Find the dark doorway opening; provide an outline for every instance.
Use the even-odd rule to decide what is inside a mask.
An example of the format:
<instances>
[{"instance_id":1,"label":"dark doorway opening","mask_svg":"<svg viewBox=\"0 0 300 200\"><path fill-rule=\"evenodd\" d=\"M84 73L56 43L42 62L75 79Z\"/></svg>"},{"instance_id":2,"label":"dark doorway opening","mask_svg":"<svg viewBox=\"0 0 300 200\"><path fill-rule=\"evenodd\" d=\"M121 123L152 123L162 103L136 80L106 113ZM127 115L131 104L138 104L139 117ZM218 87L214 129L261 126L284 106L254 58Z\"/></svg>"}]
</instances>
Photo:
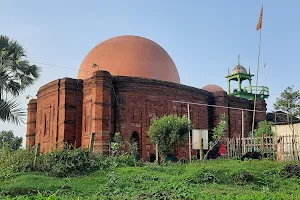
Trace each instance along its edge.
<instances>
[{"instance_id":1,"label":"dark doorway opening","mask_svg":"<svg viewBox=\"0 0 300 200\"><path fill-rule=\"evenodd\" d=\"M131 145L135 143L137 144L137 155L135 155L136 159L139 160L140 158L140 142L139 135L135 130L131 135L130 141Z\"/></svg>"}]
</instances>

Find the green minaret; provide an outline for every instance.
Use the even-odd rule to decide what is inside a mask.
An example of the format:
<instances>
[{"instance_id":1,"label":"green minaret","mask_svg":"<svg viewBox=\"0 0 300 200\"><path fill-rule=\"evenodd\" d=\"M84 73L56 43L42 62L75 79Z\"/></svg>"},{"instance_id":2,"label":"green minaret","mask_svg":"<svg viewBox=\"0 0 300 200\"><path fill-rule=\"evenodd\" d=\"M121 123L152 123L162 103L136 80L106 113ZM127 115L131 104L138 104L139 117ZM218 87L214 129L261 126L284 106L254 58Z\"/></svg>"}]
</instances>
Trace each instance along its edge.
<instances>
[{"instance_id":1,"label":"green minaret","mask_svg":"<svg viewBox=\"0 0 300 200\"><path fill-rule=\"evenodd\" d=\"M256 98L258 99L263 99L268 98L269 94L269 90L268 87L262 86L252 86L252 77L255 75L250 74L250 66L249 69L249 73L247 73L247 71L240 63L240 56L238 56L238 64L232 71L230 75L228 69L228 76L226 76L226 77L228 81L228 94L231 95L243 98L251 99L255 99L255 92L256 94ZM238 88L237 88L232 91L231 90L231 81L237 81L238 83ZM248 81L249 85L243 88L242 89L242 84L244 81Z\"/></svg>"}]
</instances>

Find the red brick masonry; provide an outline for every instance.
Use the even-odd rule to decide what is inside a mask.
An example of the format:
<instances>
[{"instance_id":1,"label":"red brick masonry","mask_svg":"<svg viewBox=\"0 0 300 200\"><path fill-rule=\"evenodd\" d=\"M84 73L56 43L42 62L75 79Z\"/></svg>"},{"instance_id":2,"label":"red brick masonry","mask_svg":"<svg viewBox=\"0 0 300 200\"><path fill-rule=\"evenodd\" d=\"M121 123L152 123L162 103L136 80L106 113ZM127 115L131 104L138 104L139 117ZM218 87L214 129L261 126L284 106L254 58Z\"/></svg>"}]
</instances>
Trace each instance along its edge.
<instances>
[{"instance_id":1,"label":"red brick masonry","mask_svg":"<svg viewBox=\"0 0 300 200\"><path fill-rule=\"evenodd\" d=\"M147 135L151 119L155 116L161 116L165 114L187 115L187 106L183 104L174 103L173 100L185 101L249 109L253 109L253 101L232 96L228 96L224 91L219 91L213 93L200 89L175 83L142 78L122 76L112 76L108 71L96 71L91 78L85 80L66 78L55 80L41 87L38 92L37 99L32 99L28 105L28 114L26 147L30 148L39 142L41 146L41 152L45 153L55 149L63 147L64 142L77 147L89 147L90 133L95 132L95 145L94 150L108 155L110 142L115 132L120 132L123 137L126 141L130 142L133 136L138 140L141 159L146 160L150 160L150 154L155 154L154 146ZM220 114L225 113L228 117L228 127L225 137L235 137L240 135L242 127L241 122L241 111L237 110L190 105L190 115L194 128L205 129L212 130L217 125ZM251 130L252 112L244 111L245 129L245 135ZM188 157L188 144L184 147L175 149L178 158ZM264 100L257 100L257 110L266 111L266 104ZM256 113L256 122L266 119L266 113ZM194 156L197 151L193 151Z\"/></svg>"}]
</instances>

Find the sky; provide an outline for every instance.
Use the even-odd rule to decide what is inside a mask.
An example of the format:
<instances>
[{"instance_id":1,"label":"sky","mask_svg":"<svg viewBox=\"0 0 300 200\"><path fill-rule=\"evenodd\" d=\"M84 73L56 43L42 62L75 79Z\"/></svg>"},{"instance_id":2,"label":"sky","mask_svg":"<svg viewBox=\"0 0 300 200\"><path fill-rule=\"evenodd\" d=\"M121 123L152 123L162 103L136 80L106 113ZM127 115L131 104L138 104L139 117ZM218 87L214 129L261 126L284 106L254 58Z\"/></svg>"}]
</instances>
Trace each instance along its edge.
<instances>
[{"instance_id":1,"label":"sky","mask_svg":"<svg viewBox=\"0 0 300 200\"><path fill-rule=\"evenodd\" d=\"M154 41L165 49L176 64L182 84L200 88L208 84L217 84L227 91L227 81L225 77L238 63L238 55L240 55L240 62L247 70L251 66L251 72L255 75L258 64L258 55L259 33L256 29L262 3L264 8L262 31L260 67L258 85L268 86L270 90L270 97L266 100L268 111L272 111L274 103L284 89L288 86L294 85L295 89L300 89L299 74L300 70L298 62L300 51L300 27L299 23L300 15L299 9L300 1L296 0L283 1L275 0L264 1L260 0L243 1L233 0L220 0L200 1L196 0L182 1L164 0L142 1L138 0L116 1L112 0L108 1L90 0L83 1L61 0L44 1L32 0L27 1L5 0L0 0L0 34L6 35L22 44L27 52L27 58L31 63L39 66L42 70L40 79L31 87L26 90L18 99L22 107L26 110L28 101L25 97L29 95L35 97L40 86L54 80L66 77L76 78L80 64L89 51L95 46L103 41L116 36L125 35L135 35L144 37ZM15 135L25 137L26 131L26 123L16 127L14 124L0 122L0 130L13 130ZM266 62L266 68L262 67ZM50 65L61 66L56 67Z\"/></svg>"}]
</instances>

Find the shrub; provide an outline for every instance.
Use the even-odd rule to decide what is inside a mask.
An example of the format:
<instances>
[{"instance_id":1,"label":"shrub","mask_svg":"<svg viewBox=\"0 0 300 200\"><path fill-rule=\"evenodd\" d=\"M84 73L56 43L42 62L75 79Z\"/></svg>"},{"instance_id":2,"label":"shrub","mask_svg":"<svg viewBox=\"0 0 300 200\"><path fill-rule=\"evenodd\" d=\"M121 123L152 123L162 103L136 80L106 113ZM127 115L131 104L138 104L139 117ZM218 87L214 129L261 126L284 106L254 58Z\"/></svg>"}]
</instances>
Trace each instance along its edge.
<instances>
[{"instance_id":1,"label":"shrub","mask_svg":"<svg viewBox=\"0 0 300 200\"><path fill-rule=\"evenodd\" d=\"M197 176L188 180L188 182L194 184L211 183L215 183L219 181L215 175L215 173L213 172L208 171L204 171L200 173L199 176Z\"/></svg>"},{"instance_id":2,"label":"shrub","mask_svg":"<svg viewBox=\"0 0 300 200\"><path fill-rule=\"evenodd\" d=\"M53 151L42 155L38 157L36 161L35 166L33 166L34 157L34 153L30 151L24 150L11 151L9 148L5 148L2 150L0 150L0 179L4 179L7 173L13 172L36 171L47 173L48 175L58 177L72 177L78 175L86 174L98 170L113 169L119 166L143 166L144 164L135 160L135 157L128 153L121 155L110 157L104 156L101 154L94 153L90 153L87 149L75 148L77 149L65 149Z\"/></svg>"},{"instance_id":3,"label":"shrub","mask_svg":"<svg viewBox=\"0 0 300 200\"><path fill-rule=\"evenodd\" d=\"M38 158L35 169L37 171L45 172L52 176L59 177L72 177L78 175L86 174L98 170L113 169L119 166L137 166L137 164L141 165L141 163L137 163L134 159L130 154L126 154L117 156L109 157L103 156L102 154L90 153L84 149L79 148L71 150L69 149L58 150L44 154Z\"/></svg>"},{"instance_id":4,"label":"shrub","mask_svg":"<svg viewBox=\"0 0 300 200\"><path fill-rule=\"evenodd\" d=\"M35 170L44 172L48 173L53 176L60 177L65 177L74 176L80 174L85 174L93 171L98 169L100 165L98 161L97 157L81 148L77 148L72 150L66 149L50 152L39 157L36 165Z\"/></svg>"},{"instance_id":5,"label":"shrub","mask_svg":"<svg viewBox=\"0 0 300 200\"><path fill-rule=\"evenodd\" d=\"M118 155L122 155L124 152L124 150L125 146L124 141L120 133L121 132L117 132L116 134L115 132L115 135L113 139L113 142L111 142L111 146L112 156Z\"/></svg>"},{"instance_id":6,"label":"shrub","mask_svg":"<svg viewBox=\"0 0 300 200\"><path fill-rule=\"evenodd\" d=\"M170 152L172 154L174 150L175 145L182 146L186 144L188 140L187 139L188 134L192 127L191 123L186 116L180 117L179 117L175 115L164 115L164 116L160 118L154 117L148 133L148 134L152 142L157 145L158 149L157 150L159 153L163 161L167 156Z\"/></svg>"},{"instance_id":7,"label":"shrub","mask_svg":"<svg viewBox=\"0 0 300 200\"><path fill-rule=\"evenodd\" d=\"M0 171L5 172L21 172L28 171L32 170L33 161L33 157L34 157L33 153L26 150L22 150L20 149L16 151L12 151L7 148L3 148L5 149L0 150Z\"/></svg>"},{"instance_id":8,"label":"shrub","mask_svg":"<svg viewBox=\"0 0 300 200\"><path fill-rule=\"evenodd\" d=\"M123 154L125 155L121 155L116 157L109 158L110 160L114 160L117 164L119 166L140 166L144 164L141 162L137 162L135 157L129 154Z\"/></svg>"},{"instance_id":9,"label":"shrub","mask_svg":"<svg viewBox=\"0 0 300 200\"><path fill-rule=\"evenodd\" d=\"M242 170L240 171L239 171L235 173L233 173L233 179L235 183L243 183L241 184L247 183L254 180L254 176L247 171L243 170Z\"/></svg>"},{"instance_id":10,"label":"shrub","mask_svg":"<svg viewBox=\"0 0 300 200\"><path fill-rule=\"evenodd\" d=\"M293 164L289 164L285 166L284 169L285 174L289 177L296 176L296 177L300 177L300 165Z\"/></svg>"}]
</instances>

